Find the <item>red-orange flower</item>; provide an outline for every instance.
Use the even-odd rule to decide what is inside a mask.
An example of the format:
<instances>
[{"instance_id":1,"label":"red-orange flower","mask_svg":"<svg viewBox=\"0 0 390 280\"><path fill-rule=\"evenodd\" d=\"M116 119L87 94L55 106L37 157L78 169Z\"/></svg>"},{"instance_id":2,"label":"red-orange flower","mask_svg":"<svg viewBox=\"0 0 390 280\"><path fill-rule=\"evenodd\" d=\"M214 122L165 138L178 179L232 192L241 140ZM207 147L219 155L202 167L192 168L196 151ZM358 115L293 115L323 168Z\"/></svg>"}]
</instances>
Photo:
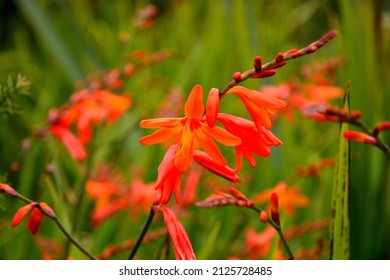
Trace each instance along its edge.
<instances>
[{"instance_id":1,"label":"red-orange flower","mask_svg":"<svg viewBox=\"0 0 390 280\"><path fill-rule=\"evenodd\" d=\"M81 142L73 133L70 129L68 123L63 119L63 115L56 109L49 110L48 119L49 124L47 130L51 134L61 142L65 147L73 159L81 162L85 160L87 156L87 153L84 146Z\"/></svg>"},{"instance_id":2,"label":"red-orange flower","mask_svg":"<svg viewBox=\"0 0 390 280\"><path fill-rule=\"evenodd\" d=\"M270 156L271 151L270 146L277 146L283 143L267 129L263 126L257 127L252 121L231 115L223 113L219 113L217 120L222 123L227 131L238 137L242 140L241 144L235 147L236 151L236 155L237 165L236 167L237 171L241 171L242 161L242 156L244 155L253 168L257 164L253 155L254 153L263 157Z\"/></svg>"},{"instance_id":3,"label":"red-orange flower","mask_svg":"<svg viewBox=\"0 0 390 280\"><path fill-rule=\"evenodd\" d=\"M164 222L167 228L169 234L171 238L173 245L175 256L177 260L194 260L196 259L191 243L185 230L182 225L177 218L177 217L173 211L167 208L163 207L159 207L158 210L163 212L164 218Z\"/></svg>"},{"instance_id":4,"label":"red-orange flower","mask_svg":"<svg viewBox=\"0 0 390 280\"><path fill-rule=\"evenodd\" d=\"M256 233L254 229L252 228L247 229L245 234L246 238L245 250L249 259L258 259L260 258L265 259L268 255L272 245L272 240L276 233L275 229L269 226L260 233Z\"/></svg>"},{"instance_id":5,"label":"red-orange flower","mask_svg":"<svg viewBox=\"0 0 390 280\"><path fill-rule=\"evenodd\" d=\"M345 138L355 142L359 142L368 144L376 146L377 144L377 140L373 137L369 135L362 132L354 131L346 131L345 130L344 135Z\"/></svg>"},{"instance_id":6,"label":"red-orange flower","mask_svg":"<svg viewBox=\"0 0 390 280\"><path fill-rule=\"evenodd\" d=\"M273 97L254 90L251 90L241 86L235 86L226 92L226 94L237 94L247 109L249 113L256 125L256 126L260 132L263 126L268 129L272 128L271 115L278 111L284 110L287 105L285 101Z\"/></svg>"},{"instance_id":7,"label":"red-orange flower","mask_svg":"<svg viewBox=\"0 0 390 280\"><path fill-rule=\"evenodd\" d=\"M55 213L54 212L46 203L43 202L39 203L33 202L20 208L16 213L11 223L12 227L15 227L19 225L22 221L26 215L30 213L30 216L27 223L26 228L34 235L35 235L41 225L45 212L49 215L53 217L55 217Z\"/></svg>"},{"instance_id":8,"label":"red-orange flower","mask_svg":"<svg viewBox=\"0 0 390 280\"><path fill-rule=\"evenodd\" d=\"M13 196L17 196L18 194L13 188L6 184L0 183L0 193L6 192L7 193Z\"/></svg>"},{"instance_id":9,"label":"red-orange flower","mask_svg":"<svg viewBox=\"0 0 390 280\"><path fill-rule=\"evenodd\" d=\"M308 205L309 199L305 196L301 194L300 188L296 187L290 187L284 182L279 182L275 187L264 191L256 196L254 200L260 203L264 202L268 202L271 197L273 193L276 193L278 197L278 201L279 207L284 209L287 214L293 214L295 211L295 207L304 207Z\"/></svg>"},{"instance_id":10,"label":"red-orange flower","mask_svg":"<svg viewBox=\"0 0 390 280\"><path fill-rule=\"evenodd\" d=\"M99 89L92 92L86 89L75 93L71 100L72 104L68 109L64 111L63 119L69 125L75 122L79 137L82 143L89 143L92 133L92 128L93 124L99 124L105 122L110 123L114 121L125 111L131 106L131 101L129 97L125 96L116 95L106 90Z\"/></svg>"},{"instance_id":11,"label":"red-orange flower","mask_svg":"<svg viewBox=\"0 0 390 280\"><path fill-rule=\"evenodd\" d=\"M175 155L175 166L181 172L187 171L193 159L193 152L198 143L205 151L209 155L219 164L223 166L227 164L213 138L218 141L227 146L235 146L240 144L241 140L220 127L211 127L204 123L203 114L204 114L203 95L203 90L200 85L196 85L192 89L185 105L184 113L186 117L178 118L160 118L140 121L140 126L144 128L160 128L150 135L144 137L139 140L141 144L149 145L159 143L177 137L176 142L178 145Z\"/></svg>"},{"instance_id":12,"label":"red-orange flower","mask_svg":"<svg viewBox=\"0 0 390 280\"><path fill-rule=\"evenodd\" d=\"M237 176L237 172L226 165L222 166L217 164L210 156L203 152L195 149L194 154L194 160L197 162L205 168L218 175L230 181L235 183L240 182L240 178Z\"/></svg>"},{"instance_id":13,"label":"red-orange flower","mask_svg":"<svg viewBox=\"0 0 390 280\"><path fill-rule=\"evenodd\" d=\"M146 184L138 177L133 178L129 186L123 182L123 178L117 173L115 177L105 166L100 166L97 173L87 182L86 189L90 197L96 201L95 207L92 213L92 222L96 225L122 210L129 210L131 218L137 218L140 212L148 212L155 198L154 183Z\"/></svg>"},{"instance_id":14,"label":"red-orange flower","mask_svg":"<svg viewBox=\"0 0 390 280\"><path fill-rule=\"evenodd\" d=\"M175 155L177 151L178 145L174 143L167 151L161 163L158 168L158 176L155 189L159 192L156 199L156 203L167 204L171 197L173 191L174 195L175 193L176 203L180 204L180 192L181 176L182 172L176 167L175 162Z\"/></svg>"},{"instance_id":15,"label":"red-orange flower","mask_svg":"<svg viewBox=\"0 0 390 280\"><path fill-rule=\"evenodd\" d=\"M272 193L271 195L270 204L271 217L274 222L279 226L280 226L280 222L279 207L279 202L278 196L276 193Z\"/></svg>"}]
</instances>

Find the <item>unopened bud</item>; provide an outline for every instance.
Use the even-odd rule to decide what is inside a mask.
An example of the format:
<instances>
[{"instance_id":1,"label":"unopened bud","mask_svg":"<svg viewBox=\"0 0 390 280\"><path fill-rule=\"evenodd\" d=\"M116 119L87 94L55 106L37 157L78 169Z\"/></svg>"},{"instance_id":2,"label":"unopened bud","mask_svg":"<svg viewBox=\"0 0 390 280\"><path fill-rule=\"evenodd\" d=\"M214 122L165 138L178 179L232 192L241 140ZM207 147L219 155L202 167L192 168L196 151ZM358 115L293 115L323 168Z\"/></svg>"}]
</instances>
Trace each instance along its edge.
<instances>
[{"instance_id":1,"label":"unopened bud","mask_svg":"<svg viewBox=\"0 0 390 280\"><path fill-rule=\"evenodd\" d=\"M235 72L232 77L236 83L239 83L241 81L242 77L241 73L239 72Z\"/></svg>"},{"instance_id":2,"label":"unopened bud","mask_svg":"<svg viewBox=\"0 0 390 280\"><path fill-rule=\"evenodd\" d=\"M261 221L265 223L268 221L268 216L265 210L262 210L259 215Z\"/></svg>"}]
</instances>

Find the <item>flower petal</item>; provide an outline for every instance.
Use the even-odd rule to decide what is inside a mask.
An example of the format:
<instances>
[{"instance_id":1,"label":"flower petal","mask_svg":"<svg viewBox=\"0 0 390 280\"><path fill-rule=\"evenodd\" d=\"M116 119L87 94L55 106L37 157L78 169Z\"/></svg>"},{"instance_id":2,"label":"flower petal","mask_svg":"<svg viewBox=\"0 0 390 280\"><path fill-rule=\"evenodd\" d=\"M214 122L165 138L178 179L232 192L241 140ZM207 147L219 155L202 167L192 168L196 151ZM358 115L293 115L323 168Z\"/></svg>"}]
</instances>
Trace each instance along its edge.
<instances>
[{"instance_id":1,"label":"flower petal","mask_svg":"<svg viewBox=\"0 0 390 280\"><path fill-rule=\"evenodd\" d=\"M44 214L38 207L34 207L31 213L26 227L31 233L31 234L35 235L39 228L42 222Z\"/></svg>"},{"instance_id":2,"label":"flower petal","mask_svg":"<svg viewBox=\"0 0 390 280\"><path fill-rule=\"evenodd\" d=\"M220 102L219 95L220 91L216 88L212 88L210 92L209 93L206 106L206 119L207 123L210 127L214 127L217 118L219 107L219 100Z\"/></svg>"},{"instance_id":3,"label":"flower petal","mask_svg":"<svg viewBox=\"0 0 390 280\"><path fill-rule=\"evenodd\" d=\"M175 256L177 260L194 260L196 259L191 243L185 230L182 225L177 218L177 217L173 211L169 209L164 207L160 207L159 210L163 212L164 217L164 221L173 244Z\"/></svg>"},{"instance_id":4,"label":"flower petal","mask_svg":"<svg viewBox=\"0 0 390 280\"><path fill-rule=\"evenodd\" d=\"M192 89L185 104L184 112L187 117L195 118L199 119L203 116L204 112L203 97L203 90L201 85L195 85Z\"/></svg>"},{"instance_id":5,"label":"flower petal","mask_svg":"<svg viewBox=\"0 0 390 280\"><path fill-rule=\"evenodd\" d=\"M201 130L208 136L215 139L221 143L227 146L235 146L239 145L243 142L242 141L239 137L235 136L229 132L222 128L217 126L211 127L204 125L202 125Z\"/></svg>"},{"instance_id":6,"label":"flower petal","mask_svg":"<svg viewBox=\"0 0 390 280\"><path fill-rule=\"evenodd\" d=\"M24 218L31 210L35 205L35 203L31 203L31 204L26 205L22 207L18 210L14 216L12 221L11 223L12 227L15 227L19 225Z\"/></svg>"},{"instance_id":7,"label":"flower petal","mask_svg":"<svg viewBox=\"0 0 390 280\"><path fill-rule=\"evenodd\" d=\"M152 145L154 144L163 142L172 138L179 135L182 131L182 127L179 127L167 128L164 127L157 130L151 134L147 136L143 137L139 139L139 142L144 145Z\"/></svg>"},{"instance_id":8,"label":"flower petal","mask_svg":"<svg viewBox=\"0 0 390 280\"><path fill-rule=\"evenodd\" d=\"M196 136L200 144L207 154L219 165L223 166L227 165L227 163L219 149L215 142L209 137L204 133L202 129L198 129L196 132Z\"/></svg>"},{"instance_id":9,"label":"flower petal","mask_svg":"<svg viewBox=\"0 0 390 280\"><path fill-rule=\"evenodd\" d=\"M222 166L217 164L209 155L204 152L198 150L194 150L194 160L198 162L200 165L209 170L217 175L222 177L234 183L236 183L240 181L240 179L235 171L227 166L227 165Z\"/></svg>"},{"instance_id":10,"label":"flower petal","mask_svg":"<svg viewBox=\"0 0 390 280\"><path fill-rule=\"evenodd\" d=\"M154 119L140 120L140 127L143 128L151 128L170 127L174 127L178 126L183 119L184 118L158 118Z\"/></svg>"}]
</instances>

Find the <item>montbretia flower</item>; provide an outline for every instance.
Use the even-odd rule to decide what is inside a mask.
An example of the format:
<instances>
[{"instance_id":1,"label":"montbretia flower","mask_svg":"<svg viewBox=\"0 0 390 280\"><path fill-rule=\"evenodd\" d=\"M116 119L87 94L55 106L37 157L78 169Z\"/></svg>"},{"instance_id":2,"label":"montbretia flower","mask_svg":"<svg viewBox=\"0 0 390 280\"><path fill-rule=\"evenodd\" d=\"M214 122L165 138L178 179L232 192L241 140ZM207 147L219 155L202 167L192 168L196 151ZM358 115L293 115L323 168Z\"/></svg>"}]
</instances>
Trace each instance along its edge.
<instances>
[{"instance_id":1,"label":"montbretia flower","mask_svg":"<svg viewBox=\"0 0 390 280\"><path fill-rule=\"evenodd\" d=\"M232 134L236 136L242 140L241 144L235 147L236 151L236 159L237 163L236 170L239 171L241 170L242 162L242 155L246 158L252 167L256 166L256 162L253 154L256 154L265 157L269 156L271 152L271 146L277 146L283 143L275 136L268 129L261 125L260 128L253 122L249 120L231 115L223 113L219 113L217 120L222 123L226 130Z\"/></svg>"},{"instance_id":2,"label":"montbretia flower","mask_svg":"<svg viewBox=\"0 0 390 280\"><path fill-rule=\"evenodd\" d=\"M143 120L139 123L141 128L157 128L159 129L150 135L144 137L139 140L141 144L150 145L163 142L176 137L176 142L178 146L175 153L175 158L174 162L177 169L181 172L186 171L192 163L194 150L198 143L211 158L219 164L223 166L227 164L218 147L213 139L214 139L227 146L235 146L241 144L241 140L220 127L215 126L211 127L204 123L203 88L199 85L195 85L191 91L184 108L185 117L179 118L162 118Z\"/></svg>"},{"instance_id":3,"label":"montbretia flower","mask_svg":"<svg viewBox=\"0 0 390 280\"><path fill-rule=\"evenodd\" d=\"M219 176L225 179L234 183L240 182L240 178L237 176L237 172L226 165L219 165L207 154L201 151L195 149L194 154L194 160L200 164L200 165Z\"/></svg>"},{"instance_id":4,"label":"montbretia flower","mask_svg":"<svg viewBox=\"0 0 390 280\"><path fill-rule=\"evenodd\" d=\"M161 163L158 168L158 175L155 188L158 192L156 203L160 204L167 204L171 197L173 191L174 195L175 193L176 203L180 204L180 197L181 175L182 173L179 168L176 167L175 162L175 155L177 151L178 145L174 143L167 151Z\"/></svg>"},{"instance_id":5,"label":"montbretia flower","mask_svg":"<svg viewBox=\"0 0 390 280\"><path fill-rule=\"evenodd\" d=\"M89 142L91 138L93 128L93 124L100 124L104 122L111 123L113 122L131 106L131 101L129 97L124 95L116 95L106 90L98 90L92 91L86 90L82 90L74 94L71 99L72 105L64 111L64 121L69 124L75 123L80 141L84 144Z\"/></svg>"},{"instance_id":6,"label":"montbretia flower","mask_svg":"<svg viewBox=\"0 0 390 280\"><path fill-rule=\"evenodd\" d=\"M376 146L378 144L376 139L373 137L369 135L362 132L348 130L344 132L344 137L349 140L351 141L363 143L372 145Z\"/></svg>"},{"instance_id":7,"label":"montbretia flower","mask_svg":"<svg viewBox=\"0 0 390 280\"><path fill-rule=\"evenodd\" d=\"M175 256L177 260L195 260L196 258L191 243L185 230L182 225L179 221L176 215L170 208L160 207L156 210L163 212L164 217L164 221L173 244Z\"/></svg>"},{"instance_id":8,"label":"montbretia flower","mask_svg":"<svg viewBox=\"0 0 390 280\"><path fill-rule=\"evenodd\" d=\"M14 227L18 226L22 221L26 215L30 213L30 216L27 223L26 228L31 232L34 236L40 227L45 213L51 217L55 218L55 214L54 211L45 203L43 202L39 203L33 202L20 208L15 214L11 224L13 228Z\"/></svg>"},{"instance_id":9,"label":"montbretia flower","mask_svg":"<svg viewBox=\"0 0 390 280\"><path fill-rule=\"evenodd\" d=\"M279 209L278 196L276 193L272 193L271 195L270 204L271 217L274 222L279 226L280 226L280 220Z\"/></svg>"},{"instance_id":10,"label":"montbretia flower","mask_svg":"<svg viewBox=\"0 0 390 280\"><path fill-rule=\"evenodd\" d=\"M0 183L0 193L3 193L4 192L9 194L13 196L18 196L18 194L13 188L6 184Z\"/></svg>"},{"instance_id":11,"label":"montbretia flower","mask_svg":"<svg viewBox=\"0 0 390 280\"><path fill-rule=\"evenodd\" d=\"M271 115L278 111L284 110L287 104L285 101L270 96L254 90L251 90L241 86L235 86L227 91L226 94L236 94L241 100L245 106L256 125L256 126L260 132L263 126L268 129L272 128Z\"/></svg>"},{"instance_id":12,"label":"montbretia flower","mask_svg":"<svg viewBox=\"0 0 390 280\"><path fill-rule=\"evenodd\" d=\"M49 123L47 128L47 132L54 136L58 140L63 144L73 159L80 162L84 161L87 157L87 153L85 148L82 142L73 133L70 129L68 123L64 121L62 114L56 109L51 109L48 115Z\"/></svg>"},{"instance_id":13,"label":"montbretia flower","mask_svg":"<svg viewBox=\"0 0 390 280\"><path fill-rule=\"evenodd\" d=\"M259 194L254 198L255 202L261 203L268 202L274 192L278 197L278 204L280 208L285 210L287 214L291 215L295 213L295 207L304 207L308 205L309 199L301 193L301 189L298 187L293 187L289 186L283 181L277 184L274 188L268 189Z\"/></svg>"},{"instance_id":14,"label":"montbretia flower","mask_svg":"<svg viewBox=\"0 0 390 280\"><path fill-rule=\"evenodd\" d=\"M119 212L125 210L129 212L131 219L135 219L143 212L147 213L156 196L155 183L144 183L136 174L132 179L130 184L124 183L124 179L119 172L119 174L114 174L105 166L99 166L98 171L86 182L86 190L89 195L95 202L95 206L92 212L91 218L94 225L97 225Z\"/></svg>"}]
</instances>

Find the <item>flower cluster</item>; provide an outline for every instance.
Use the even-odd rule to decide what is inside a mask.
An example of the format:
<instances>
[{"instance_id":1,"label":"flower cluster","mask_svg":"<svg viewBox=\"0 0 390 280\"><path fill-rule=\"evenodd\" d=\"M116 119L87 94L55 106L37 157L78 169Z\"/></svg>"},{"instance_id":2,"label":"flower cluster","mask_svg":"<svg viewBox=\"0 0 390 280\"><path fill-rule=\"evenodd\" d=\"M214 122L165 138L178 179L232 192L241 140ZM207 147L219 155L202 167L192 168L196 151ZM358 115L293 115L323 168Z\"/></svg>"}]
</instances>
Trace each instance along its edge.
<instances>
[{"instance_id":1,"label":"flower cluster","mask_svg":"<svg viewBox=\"0 0 390 280\"><path fill-rule=\"evenodd\" d=\"M254 58L254 68L244 72L236 72L232 75L233 80L223 89L211 88L208 93L206 107L204 103L204 91L202 85L196 85L192 88L185 104L183 117L169 117L141 120L140 128L158 129L151 134L143 137L138 141L145 146L165 142L170 144L161 163L158 168L158 176L156 184L157 196L155 202L162 209L168 209L162 206L168 204L174 192L177 205L181 200L181 175L188 170L194 161L221 177L233 182L239 182L238 174L242 167L242 160L244 156L253 168L256 164L254 154L264 157L270 156L271 147L283 144L270 130L272 126L272 115L285 110L287 105L286 101L268 94L237 85L249 78L266 78L275 74L277 69L285 65L287 60L292 59L314 52L334 37L338 33L332 30L319 40L300 50L294 49L277 55L274 60L266 64L262 64L262 58L258 56ZM220 111L220 102L223 97L234 95L239 98L250 115L251 119L247 119ZM228 204L247 205L247 201L238 198L235 192L232 196L225 193L217 193L203 203L213 205ZM225 146L234 147L236 152L236 167L232 170L215 141ZM168 227L172 239L177 244L187 244L187 238L173 236ZM174 249L177 257L183 258L183 254L177 254L178 247ZM186 252L192 257L192 251L187 248ZM182 242L175 241L178 237ZM167 211L163 210L165 216Z\"/></svg>"}]
</instances>

